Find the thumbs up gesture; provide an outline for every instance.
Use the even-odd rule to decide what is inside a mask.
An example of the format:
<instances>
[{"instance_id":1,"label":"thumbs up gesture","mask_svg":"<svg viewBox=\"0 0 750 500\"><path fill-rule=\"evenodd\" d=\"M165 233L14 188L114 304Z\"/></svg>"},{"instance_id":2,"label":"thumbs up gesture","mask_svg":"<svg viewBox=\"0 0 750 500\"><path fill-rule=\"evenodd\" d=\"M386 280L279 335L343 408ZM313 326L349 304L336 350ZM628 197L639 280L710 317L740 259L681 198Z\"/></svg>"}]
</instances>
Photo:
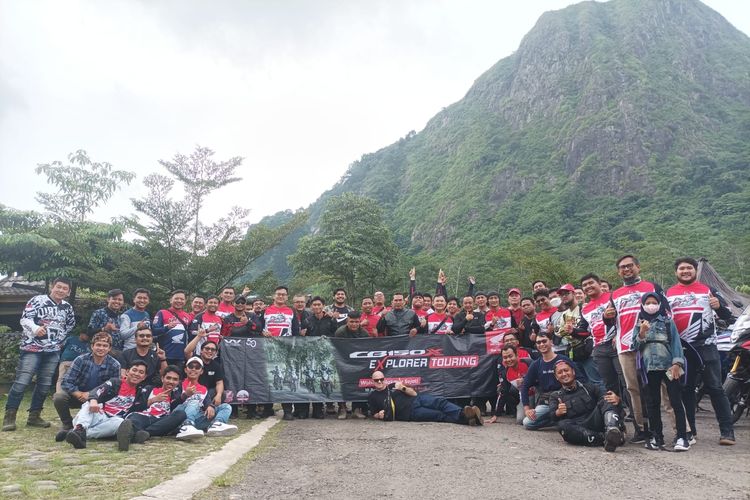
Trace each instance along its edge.
<instances>
[{"instance_id":1,"label":"thumbs up gesture","mask_svg":"<svg viewBox=\"0 0 750 500\"><path fill-rule=\"evenodd\" d=\"M555 412L557 416L561 416L566 414L567 412L567 408L566 404L561 400L563 399L558 398L558 406L556 412Z\"/></svg>"}]
</instances>

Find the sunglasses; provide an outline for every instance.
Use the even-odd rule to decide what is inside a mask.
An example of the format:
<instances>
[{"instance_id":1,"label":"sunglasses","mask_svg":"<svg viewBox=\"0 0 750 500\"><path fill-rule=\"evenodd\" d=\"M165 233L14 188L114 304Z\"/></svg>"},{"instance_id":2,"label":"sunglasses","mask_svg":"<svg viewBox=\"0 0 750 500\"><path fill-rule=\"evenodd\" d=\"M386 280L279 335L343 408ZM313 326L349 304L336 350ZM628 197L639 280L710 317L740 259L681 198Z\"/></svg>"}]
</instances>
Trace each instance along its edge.
<instances>
[{"instance_id":1,"label":"sunglasses","mask_svg":"<svg viewBox=\"0 0 750 500\"><path fill-rule=\"evenodd\" d=\"M534 343L538 344L545 344L549 342L549 340L545 340L547 339L543 340L539 340Z\"/></svg>"},{"instance_id":2,"label":"sunglasses","mask_svg":"<svg viewBox=\"0 0 750 500\"><path fill-rule=\"evenodd\" d=\"M373 379L372 378L373 382L378 383L382 382L386 379L382 378L377 378L379 379Z\"/></svg>"},{"instance_id":3,"label":"sunglasses","mask_svg":"<svg viewBox=\"0 0 750 500\"><path fill-rule=\"evenodd\" d=\"M198 364L190 364L192 365L188 365L187 368L190 369L197 370L203 368Z\"/></svg>"}]
</instances>

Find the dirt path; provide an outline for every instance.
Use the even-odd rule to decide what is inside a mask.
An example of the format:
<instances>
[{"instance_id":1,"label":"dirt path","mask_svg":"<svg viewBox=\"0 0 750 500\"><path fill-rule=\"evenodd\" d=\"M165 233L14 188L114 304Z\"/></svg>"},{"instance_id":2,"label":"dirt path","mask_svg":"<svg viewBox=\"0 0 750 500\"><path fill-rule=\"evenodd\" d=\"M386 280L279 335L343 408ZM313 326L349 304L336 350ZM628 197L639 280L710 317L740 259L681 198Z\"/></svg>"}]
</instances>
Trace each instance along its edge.
<instances>
[{"instance_id":1,"label":"dirt path","mask_svg":"<svg viewBox=\"0 0 750 500\"><path fill-rule=\"evenodd\" d=\"M596 449L568 446L554 430L531 432L505 422L477 428L446 424L364 421L308 420L285 423L274 446L247 465L243 482L218 493L218 498L414 498L529 498L626 499L657 498L750 499L750 419L744 418L736 430L738 444L733 447L719 447L718 430L712 413L699 414L699 442L686 453L653 452L643 449L641 445L628 445L612 454Z\"/></svg>"}]
</instances>

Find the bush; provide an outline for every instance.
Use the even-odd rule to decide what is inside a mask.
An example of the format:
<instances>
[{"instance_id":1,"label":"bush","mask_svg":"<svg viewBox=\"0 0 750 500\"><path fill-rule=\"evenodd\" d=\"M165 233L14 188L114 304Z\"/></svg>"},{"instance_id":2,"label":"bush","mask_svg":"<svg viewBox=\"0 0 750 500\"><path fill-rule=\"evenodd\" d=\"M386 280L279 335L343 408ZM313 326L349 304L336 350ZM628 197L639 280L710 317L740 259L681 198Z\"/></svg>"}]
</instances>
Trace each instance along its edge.
<instances>
[{"instance_id":1,"label":"bush","mask_svg":"<svg viewBox=\"0 0 750 500\"><path fill-rule=\"evenodd\" d=\"M8 382L13 381L14 377L19 355L19 344L21 332L11 332L10 328L4 325L0 325L0 382Z\"/></svg>"}]
</instances>

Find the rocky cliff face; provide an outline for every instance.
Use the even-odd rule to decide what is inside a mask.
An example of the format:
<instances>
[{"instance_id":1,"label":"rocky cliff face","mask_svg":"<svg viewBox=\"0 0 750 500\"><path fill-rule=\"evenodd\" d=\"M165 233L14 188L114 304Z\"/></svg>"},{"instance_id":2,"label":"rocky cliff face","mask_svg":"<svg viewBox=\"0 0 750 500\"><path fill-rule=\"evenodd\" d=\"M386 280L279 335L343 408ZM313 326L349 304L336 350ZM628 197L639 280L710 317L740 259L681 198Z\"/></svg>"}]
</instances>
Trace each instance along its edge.
<instances>
[{"instance_id":1,"label":"rocky cliff face","mask_svg":"<svg viewBox=\"0 0 750 500\"><path fill-rule=\"evenodd\" d=\"M310 208L318 213L327 196L348 191L370 196L384 204L399 245L411 252L449 253L475 244L490 244L537 232L563 249L568 241L595 238L594 246L615 250L630 242L657 237L649 228L637 228L657 210L673 226L702 224L712 237L720 238L729 219L720 214L747 208L750 125L750 40L714 11L695 0L613 0L605 3L587 2L543 14L513 55L500 61L477 79L463 99L439 112L423 129L353 164L344 178ZM605 207L608 214L605 221L596 215ZM560 229L572 225L577 231Z\"/></svg>"}]
</instances>

